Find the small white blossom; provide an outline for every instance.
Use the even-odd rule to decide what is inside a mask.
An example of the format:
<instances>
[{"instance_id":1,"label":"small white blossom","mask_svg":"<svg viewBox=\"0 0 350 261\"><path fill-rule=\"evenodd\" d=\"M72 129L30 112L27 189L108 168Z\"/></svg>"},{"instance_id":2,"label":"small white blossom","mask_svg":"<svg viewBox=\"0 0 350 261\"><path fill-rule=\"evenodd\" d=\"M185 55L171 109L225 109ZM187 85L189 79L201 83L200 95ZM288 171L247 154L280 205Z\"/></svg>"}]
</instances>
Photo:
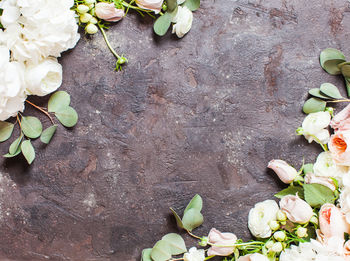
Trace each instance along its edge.
<instances>
[{"instance_id":1,"label":"small white blossom","mask_svg":"<svg viewBox=\"0 0 350 261\"><path fill-rule=\"evenodd\" d=\"M185 253L183 257L184 259L184 261L204 261L205 259L205 253L203 249L198 249L195 247L191 247L193 248L190 248L188 253Z\"/></svg>"}]
</instances>

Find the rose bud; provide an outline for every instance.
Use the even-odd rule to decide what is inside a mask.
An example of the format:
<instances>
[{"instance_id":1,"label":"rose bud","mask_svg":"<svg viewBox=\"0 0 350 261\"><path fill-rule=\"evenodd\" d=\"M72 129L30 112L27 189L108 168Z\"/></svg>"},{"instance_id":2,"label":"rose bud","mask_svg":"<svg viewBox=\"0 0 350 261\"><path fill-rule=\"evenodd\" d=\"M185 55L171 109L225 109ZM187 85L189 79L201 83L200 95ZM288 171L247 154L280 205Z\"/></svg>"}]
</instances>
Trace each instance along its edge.
<instances>
[{"instance_id":1,"label":"rose bud","mask_svg":"<svg viewBox=\"0 0 350 261\"><path fill-rule=\"evenodd\" d=\"M97 17L106 21L113 22L115 22L121 20L124 16L125 14L123 9L116 9L114 3L108 3L100 2L96 4L95 8L95 12Z\"/></svg>"},{"instance_id":2,"label":"rose bud","mask_svg":"<svg viewBox=\"0 0 350 261\"><path fill-rule=\"evenodd\" d=\"M308 173L305 177L305 182L308 184L319 184L327 187L333 191L336 189L336 188L332 179L325 177L321 177L317 176L312 173Z\"/></svg>"},{"instance_id":3,"label":"rose bud","mask_svg":"<svg viewBox=\"0 0 350 261\"><path fill-rule=\"evenodd\" d=\"M221 256L227 256L233 253L235 248L234 244L237 240L237 237L232 233L223 233L219 231L214 228L212 228L209 233L208 237L209 241L208 242L213 245L208 249L207 255L210 256L214 255ZM223 246L229 246L227 247L221 247ZM214 246L217 245L219 246Z\"/></svg>"},{"instance_id":4,"label":"rose bud","mask_svg":"<svg viewBox=\"0 0 350 261\"><path fill-rule=\"evenodd\" d=\"M269 168L275 171L276 175L277 174L281 181L287 184L291 184L298 174L295 168L291 167L289 164L282 160L277 160L279 159L275 160L271 160L268 164L268 168Z\"/></svg>"},{"instance_id":5,"label":"rose bud","mask_svg":"<svg viewBox=\"0 0 350 261\"><path fill-rule=\"evenodd\" d=\"M341 111L335 115L330 124L332 128L336 131L343 131L350 130L350 104L349 104Z\"/></svg>"},{"instance_id":6,"label":"rose bud","mask_svg":"<svg viewBox=\"0 0 350 261\"><path fill-rule=\"evenodd\" d=\"M268 261L269 259L265 256L261 254L257 253L253 253L255 254L250 254L243 256L239 257L237 261Z\"/></svg>"},{"instance_id":7,"label":"rose bud","mask_svg":"<svg viewBox=\"0 0 350 261\"><path fill-rule=\"evenodd\" d=\"M313 215L313 211L311 207L308 203L301 199L297 196L291 195L287 195L282 198L280 202L280 206L281 210L285 212L289 220L295 223L303 224L308 222L311 218Z\"/></svg>"},{"instance_id":8,"label":"rose bud","mask_svg":"<svg viewBox=\"0 0 350 261\"><path fill-rule=\"evenodd\" d=\"M163 4L163 0L136 0L136 4L141 8L154 11L157 15L160 12Z\"/></svg>"}]
</instances>

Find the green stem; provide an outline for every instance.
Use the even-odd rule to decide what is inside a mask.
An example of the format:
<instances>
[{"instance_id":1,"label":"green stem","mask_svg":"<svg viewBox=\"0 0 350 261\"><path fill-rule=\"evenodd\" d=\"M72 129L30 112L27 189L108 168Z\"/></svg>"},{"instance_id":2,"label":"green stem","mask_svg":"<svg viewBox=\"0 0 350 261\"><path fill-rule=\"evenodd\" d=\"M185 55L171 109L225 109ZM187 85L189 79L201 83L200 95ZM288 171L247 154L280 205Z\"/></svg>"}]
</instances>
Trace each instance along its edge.
<instances>
[{"instance_id":1,"label":"green stem","mask_svg":"<svg viewBox=\"0 0 350 261\"><path fill-rule=\"evenodd\" d=\"M308 135L314 138L316 142L320 145L325 152L329 151L328 150L328 148L326 144L322 144L320 140L314 135L311 135L307 133L305 134Z\"/></svg>"},{"instance_id":2,"label":"green stem","mask_svg":"<svg viewBox=\"0 0 350 261\"><path fill-rule=\"evenodd\" d=\"M110 43L104 30L102 26L99 23L97 24L101 32L108 47L114 56L115 56L118 60L120 57L113 48Z\"/></svg>"},{"instance_id":3,"label":"green stem","mask_svg":"<svg viewBox=\"0 0 350 261\"><path fill-rule=\"evenodd\" d=\"M188 230L186 230L189 235L197 239L201 239L200 240L203 238L197 236L193 234Z\"/></svg>"},{"instance_id":4,"label":"green stem","mask_svg":"<svg viewBox=\"0 0 350 261\"><path fill-rule=\"evenodd\" d=\"M346 102L350 102L350 99L344 99L340 100L334 100L326 101L329 103L335 103Z\"/></svg>"}]
</instances>

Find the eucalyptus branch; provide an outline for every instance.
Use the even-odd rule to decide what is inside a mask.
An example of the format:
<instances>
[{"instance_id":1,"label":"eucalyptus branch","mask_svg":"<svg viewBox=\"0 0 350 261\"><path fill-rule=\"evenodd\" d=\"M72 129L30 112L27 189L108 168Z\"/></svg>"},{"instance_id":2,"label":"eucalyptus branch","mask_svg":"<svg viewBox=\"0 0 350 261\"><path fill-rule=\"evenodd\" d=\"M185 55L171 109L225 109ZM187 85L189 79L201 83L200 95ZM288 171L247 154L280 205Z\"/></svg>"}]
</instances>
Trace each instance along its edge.
<instances>
[{"instance_id":1,"label":"eucalyptus branch","mask_svg":"<svg viewBox=\"0 0 350 261\"><path fill-rule=\"evenodd\" d=\"M53 119L49 113L40 107L27 100L26 101L27 103L31 105L35 108L39 110L45 114L50 120L52 124L55 124Z\"/></svg>"}]
</instances>

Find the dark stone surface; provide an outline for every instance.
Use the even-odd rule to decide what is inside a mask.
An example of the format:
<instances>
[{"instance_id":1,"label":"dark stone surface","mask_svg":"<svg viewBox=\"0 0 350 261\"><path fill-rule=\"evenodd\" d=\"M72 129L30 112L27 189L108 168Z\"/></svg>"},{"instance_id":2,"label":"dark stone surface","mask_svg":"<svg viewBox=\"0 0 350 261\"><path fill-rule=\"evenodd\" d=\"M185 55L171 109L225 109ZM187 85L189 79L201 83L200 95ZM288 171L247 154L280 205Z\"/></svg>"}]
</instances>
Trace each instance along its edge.
<instances>
[{"instance_id":1,"label":"dark stone surface","mask_svg":"<svg viewBox=\"0 0 350 261\"><path fill-rule=\"evenodd\" d=\"M160 39L153 36L150 21L131 14L108 32L113 45L128 57L130 62L122 73L112 72L115 61L105 45L100 34L89 40L83 36L76 48L64 54L61 60L64 68L64 83L61 89L71 92L73 105L81 116L78 125L70 131L60 127L51 144L46 148L36 141L37 158L31 167L27 167L23 160L0 160L0 260L97 260L138 260L142 249L151 246L166 233L177 231L169 210L170 205L180 212L195 193L201 194L204 200L205 224L195 232L204 236L212 226L223 231L232 231L246 240L250 237L247 227L247 213L256 202L270 198L283 186L265 166L271 158L282 158L299 168L303 155L307 161L313 161L321 150L316 146L306 146L305 140L294 135L294 131L301 123L303 116L301 109L307 90L327 81L343 86L341 79L327 74L319 67L318 57L321 50L328 47L338 48L349 55L350 9L347 0L290 0L259 1L255 0L203 0L201 9L194 14L194 23L191 32L181 41L170 35ZM1 153L6 153L9 142L1 145ZM41 115L47 127L49 122Z\"/></svg>"}]
</instances>

